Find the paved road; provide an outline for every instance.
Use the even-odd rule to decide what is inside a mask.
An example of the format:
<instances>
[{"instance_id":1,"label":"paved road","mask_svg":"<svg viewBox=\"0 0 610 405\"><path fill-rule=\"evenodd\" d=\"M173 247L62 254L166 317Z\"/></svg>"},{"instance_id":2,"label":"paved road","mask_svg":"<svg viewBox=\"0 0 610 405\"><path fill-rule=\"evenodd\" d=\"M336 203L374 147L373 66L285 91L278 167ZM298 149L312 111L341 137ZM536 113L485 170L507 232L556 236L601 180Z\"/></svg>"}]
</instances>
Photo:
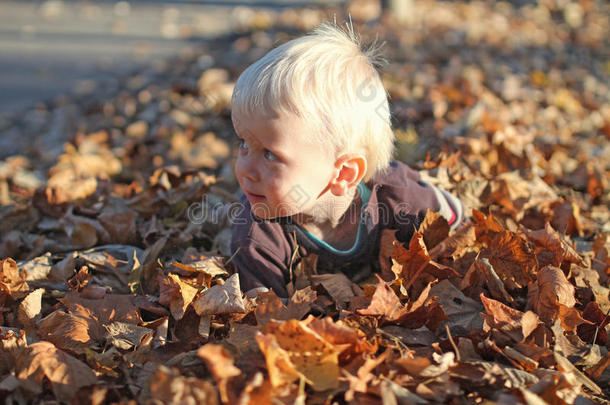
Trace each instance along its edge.
<instances>
[{"instance_id":1,"label":"paved road","mask_svg":"<svg viewBox=\"0 0 610 405\"><path fill-rule=\"evenodd\" d=\"M125 73L141 64L149 63L156 58L169 57L192 45L187 37L212 37L230 32L248 11L246 7L271 8L293 7L307 5L342 3L340 0L328 1L271 1L228 1L167 0L163 1L88 1L62 0L28 1L20 0L8 1L0 0L0 114L21 110L39 101L52 99L62 93L68 93L92 80L102 80L106 77Z\"/></svg>"}]
</instances>

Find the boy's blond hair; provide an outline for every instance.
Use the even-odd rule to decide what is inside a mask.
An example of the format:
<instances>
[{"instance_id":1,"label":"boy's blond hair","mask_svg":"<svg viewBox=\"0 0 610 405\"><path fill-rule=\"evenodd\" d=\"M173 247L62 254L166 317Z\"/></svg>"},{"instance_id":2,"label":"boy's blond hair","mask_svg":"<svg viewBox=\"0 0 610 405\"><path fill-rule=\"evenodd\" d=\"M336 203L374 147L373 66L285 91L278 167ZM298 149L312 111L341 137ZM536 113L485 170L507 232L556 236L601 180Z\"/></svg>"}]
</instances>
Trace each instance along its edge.
<instances>
[{"instance_id":1,"label":"boy's blond hair","mask_svg":"<svg viewBox=\"0 0 610 405\"><path fill-rule=\"evenodd\" d=\"M362 49L359 40L352 29L343 30L334 24L324 23L309 34L290 41L272 50L245 70L238 79L233 93L232 104L233 113L240 117L252 117L266 113L293 113L313 124L317 130L313 137L325 147L330 146L336 154L364 149L368 167L364 179L369 180L375 173L386 168L392 158L394 137L391 127L387 95L375 66L377 62L376 48Z\"/></svg>"}]
</instances>

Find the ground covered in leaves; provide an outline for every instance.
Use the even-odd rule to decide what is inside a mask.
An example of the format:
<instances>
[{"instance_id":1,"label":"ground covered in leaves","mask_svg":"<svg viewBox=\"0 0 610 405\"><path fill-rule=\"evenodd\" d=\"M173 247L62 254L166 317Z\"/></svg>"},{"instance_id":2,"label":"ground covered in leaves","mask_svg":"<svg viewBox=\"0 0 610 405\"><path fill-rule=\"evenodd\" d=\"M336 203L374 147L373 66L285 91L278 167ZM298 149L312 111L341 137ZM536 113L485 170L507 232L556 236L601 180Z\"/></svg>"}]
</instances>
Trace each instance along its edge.
<instances>
[{"instance_id":1,"label":"ground covered in leaves","mask_svg":"<svg viewBox=\"0 0 610 405\"><path fill-rule=\"evenodd\" d=\"M384 234L380 255L384 264L381 276L356 285L341 274L316 274L313 261L300 262L297 290L286 304L270 292L252 300L243 297L229 260L226 209L237 197L232 171L233 145L228 102L237 74L271 47L332 16L332 10L250 14L243 33L204 44L201 49L147 69L118 82L115 97L100 99L95 92L60 99L4 120L0 129L28 138L21 154L0 160L0 398L5 402L249 404L278 403L381 403L387 404L464 403L588 404L608 402L610 374L610 288L610 190L609 5L602 1L543 1L518 7L503 3L425 1L418 2L406 27L386 18L357 26L364 38L383 38L389 64L383 68L398 140L398 158L422 170L426 179L457 194L469 209L469 223L451 235L444 220L430 212L408 247L395 242L391 233ZM351 10L355 18L371 17L363 10Z\"/></svg>"}]
</instances>

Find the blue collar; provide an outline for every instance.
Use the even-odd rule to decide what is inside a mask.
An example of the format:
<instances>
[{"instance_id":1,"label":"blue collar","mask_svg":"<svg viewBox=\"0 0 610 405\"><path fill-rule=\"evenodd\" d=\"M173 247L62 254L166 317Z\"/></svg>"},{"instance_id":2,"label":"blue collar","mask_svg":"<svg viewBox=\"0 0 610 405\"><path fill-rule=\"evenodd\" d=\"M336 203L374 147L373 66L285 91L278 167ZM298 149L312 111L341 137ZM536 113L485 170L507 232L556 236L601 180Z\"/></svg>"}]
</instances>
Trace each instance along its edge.
<instances>
[{"instance_id":1,"label":"blue collar","mask_svg":"<svg viewBox=\"0 0 610 405\"><path fill-rule=\"evenodd\" d=\"M347 250L339 250L320 239L299 225L298 225L302 232L312 240L316 244L336 255L343 256L347 256L352 254L357 251L361 242L361 234L362 229L365 225L362 219L362 215L360 215L360 219L355 242L351 248ZM370 198L371 190L362 182L356 187L362 202L361 213L363 212Z\"/></svg>"}]
</instances>

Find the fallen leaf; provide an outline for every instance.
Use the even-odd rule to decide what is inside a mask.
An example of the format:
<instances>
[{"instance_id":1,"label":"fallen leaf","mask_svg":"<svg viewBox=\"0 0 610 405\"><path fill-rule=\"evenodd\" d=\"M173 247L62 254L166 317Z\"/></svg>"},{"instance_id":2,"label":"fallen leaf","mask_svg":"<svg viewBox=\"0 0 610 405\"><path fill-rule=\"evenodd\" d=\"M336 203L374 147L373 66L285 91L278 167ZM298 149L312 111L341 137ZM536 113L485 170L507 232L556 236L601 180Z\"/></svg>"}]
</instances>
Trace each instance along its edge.
<instances>
[{"instance_id":1,"label":"fallen leaf","mask_svg":"<svg viewBox=\"0 0 610 405\"><path fill-rule=\"evenodd\" d=\"M3 305L10 299L14 300L19 299L25 296L29 290L29 287L26 280L27 274L25 271L21 273L15 261L10 258L0 261L0 305Z\"/></svg>"},{"instance_id":2,"label":"fallen leaf","mask_svg":"<svg viewBox=\"0 0 610 405\"><path fill-rule=\"evenodd\" d=\"M486 313L483 317L489 326L500 330L508 335L516 342L521 342L531 334L538 326L540 321L537 315L530 311L524 313L507 306L501 302L488 298L481 294L480 298L485 308Z\"/></svg>"},{"instance_id":3,"label":"fallen leaf","mask_svg":"<svg viewBox=\"0 0 610 405\"><path fill-rule=\"evenodd\" d=\"M299 374L288 373L289 379L302 374L317 392L337 387L340 374L338 360L339 351L331 344L319 335L308 326L313 318L303 321L291 320L280 322L271 320L262 331L267 336L271 335L279 348L280 358L286 355L289 362L286 366L291 365ZM268 354L269 346L269 340L261 340L257 334L257 340L269 364Z\"/></svg>"},{"instance_id":4,"label":"fallen leaf","mask_svg":"<svg viewBox=\"0 0 610 405\"><path fill-rule=\"evenodd\" d=\"M153 336L153 332L151 329L128 323L122 322L114 322L102 325L107 330L106 339L113 345L119 349L124 350L131 350L135 348L150 344Z\"/></svg>"},{"instance_id":5,"label":"fallen leaf","mask_svg":"<svg viewBox=\"0 0 610 405\"><path fill-rule=\"evenodd\" d=\"M547 266L538 272L536 283L530 285L528 293L528 307L533 309L540 317L544 321L551 324L557 317L559 313L559 306L560 304L569 308L573 307L576 302L574 295L575 292L574 287L566 278L562 270L556 267L551 266Z\"/></svg>"},{"instance_id":6,"label":"fallen leaf","mask_svg":"<svg viewBox=\"0 0 610 405\"><path fill-rule=\"evenodd\" d=\"M264 334L259 331L255 336L256 341L265 358L270 381L273 387L280 387L302 377L301 373L297 371L295 366L291 361L289 353L280 346L274 335L270 334Z\"/></svg>"},{"instance_id":7,"label":"fallen leaf","mask_svg":"<svg viewBox=\"0 0 610 405\"><path fill-rule=\"evenodd\" d=\"M193 307L198 315L214 315L232 313L243 313L245 309L244 303L240 289L238 274L234 274L226 280L225 285L216 285L204 291L202 295L198 299L193 302Z\"/></svg>"},{"instance_id":8,"label":"fallen leaf","mask_svg":"<svg viewBox=\"0 0 610 405\"><path fill-rule=\"evenodd\" d=\"M35 336L35 324L41 318L42 300L42 296L44 292L44 289L36 289L27 295L20 303L18 313L18 318L28 335Z\"/></svg>"},{"instance_id":9,"label":"fallen leaf","mask_svg":"<svg viewBox=\"0 0 610 405\"><path fill-rule=\"evenodd\" d=\"M480 313L483 309L482 305L474 300L466 296L448 280L444 280L431 288L429 295L438 297L438 301L445 315L448 319L447 324L453 333L468 333L472 330L481 328L483 322Z\"/></svg>"},{"instance_id":10,"label":"fallen leaf","mask_svg":"<svg viewBox=\"0 0 610 405\"><path fill-rule=\"evenodd\" d=\"M311 276L311 281L313 286L321 285L330 295L339 308L345 308L351 297L355 295L352 287L354 283L342 273L330 273L328 274L319 274Z\"/></svg>"},{"instance_id":11,"label":"fallen leaf","mask_svg":"<svg viewBox=\"0 0 610 405\"><path fill-rule=\"evenodd\" d=\"M198 292L198 289L181 280L179 276L175 274L170 274L167 276L159 278L159 303L163 305L169 305L171 313L174 319L179 320L183 317L186 310L193 300Z\"/></svg>"},{"instance_id":12,"label":"fallen leaf","mask_svg":"<svg viewBox=\"0 0 610 405\"><path fill-rule=\"evenodd\" d=\"M139 400L143 403L153 402L166 403L197 403L209 405L218 405L217 393L212 384L206 381L193 377L186 377L181 375L176 369L160 365L158 367L150 377L140 395Z\"/></svg>"},{"instance_id":13,"label":"fallen leaf","mask_svg":"<svg viewBox=\"0 0 610 405\"><path fill-rule=\"evenodd\" d=\"M15 364L16 374L19 379L35 381L37 385L42 386L43 380L46 376L50 383L55 396L61 401L70 402L78 390L82 387L92 385L97 383L97 379L93 371L85 364L79 360L57 349L52 343L42 341L33 344L23 350Z\"/></svg>"},{"instance_id":14,"label":"fallen leaf","mask_svg":"<svg viewBox=\"0 0 610 405\"><path fill-rule=\"evenodd\" d=\"M227 384L228 380L241 374L241 370L235 367L233 359L229 353L223 346L214 344L206 344L198 349L197 354L205 363L207 367L211 372L214 377L220 393L221 399L223 403L231 403L230 400L231 396L227 389Z\"/></svg>"}]
</instances>

